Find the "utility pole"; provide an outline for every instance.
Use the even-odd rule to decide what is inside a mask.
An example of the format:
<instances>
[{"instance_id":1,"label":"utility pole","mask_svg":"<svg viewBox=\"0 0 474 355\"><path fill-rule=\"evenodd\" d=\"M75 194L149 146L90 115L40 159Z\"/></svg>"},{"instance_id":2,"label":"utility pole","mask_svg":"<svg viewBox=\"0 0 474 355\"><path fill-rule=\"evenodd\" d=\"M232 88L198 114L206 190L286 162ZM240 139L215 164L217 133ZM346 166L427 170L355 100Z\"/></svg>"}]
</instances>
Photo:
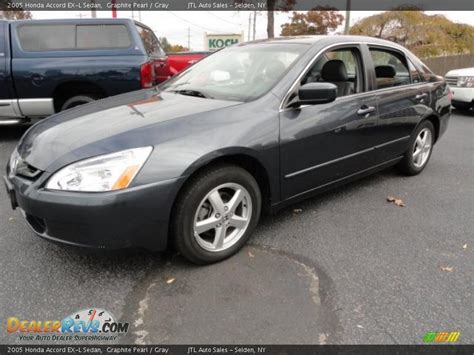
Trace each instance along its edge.
<instances>
[{"instance_id":1,"label":"utility pole","mask_svg":"<svg viewBox=\"0 0 474 355\"><path fill-rule=\"evenodd\" d=\"M250 41L251 31L251 19L252 21L251 13L249 13L248 28L248 41Z\"/></svg>"},{"instance_id":2,"label":"utility pole","mask_svg":"<svg viewBox=\"0 0 474 355\"><path fill-rule=\"evenodd\" d=\"M192 50L191 49L190 44L191 43L190 40L191 35L190 32L190 27L188 27L188 51Z\"/></svg>"},{"instance_id":3,"label":"utility pole","mask_svg":"<svg viewBox=\"0 0 474 355\"><path fill-rule=\"evenodd\" d=\"M350 22L351 4L351 0L346 0L346 12L345 23L344 34L347 35L349 34L350 28Z\"/></svg>"},{"instance_id":4,"label":"utility pole","mask_svg":"<svg viewBox=\"0 0 474 355\"><path fill-rule=\"evenodd\" d=\"M256 38L256 21L257 11L254 11L253 14L253 38L251 39L255 40Z\"/></svg>"},{"instance_id":5,"label":"utility pole","mask_svg":"<svg viewBox=\"0 0 474 355\"><path fill-rule=\"evenodd\" d=\"M92 6L91 11L91 18L96 18L97 16L96 10L95 6L96 4L95 0L91 0L90 2Z\"/></svg>"}]
</instances>

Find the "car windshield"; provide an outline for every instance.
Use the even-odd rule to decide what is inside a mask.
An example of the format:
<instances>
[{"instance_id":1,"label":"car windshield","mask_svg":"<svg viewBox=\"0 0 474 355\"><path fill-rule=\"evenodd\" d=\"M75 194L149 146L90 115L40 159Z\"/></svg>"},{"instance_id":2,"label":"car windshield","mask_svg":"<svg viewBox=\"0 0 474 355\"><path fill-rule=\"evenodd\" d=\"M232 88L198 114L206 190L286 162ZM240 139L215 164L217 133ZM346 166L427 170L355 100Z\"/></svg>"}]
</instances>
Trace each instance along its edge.
<instances>
[{"instance_id":1,"label":"car windshield","mask_svg":"<svg viewBox=\"0 0 474 355\"><path fill-rule=\"evenodd\" d=\"M250 101L268 92L277 82L301 54L310 47L303 44L282 44L251 44L243 46L230 47L213 54L199 62L181 74L164 83L160 88L165 91L186 95L225 100L244 101Z\"/></svg>"}]
</instances>

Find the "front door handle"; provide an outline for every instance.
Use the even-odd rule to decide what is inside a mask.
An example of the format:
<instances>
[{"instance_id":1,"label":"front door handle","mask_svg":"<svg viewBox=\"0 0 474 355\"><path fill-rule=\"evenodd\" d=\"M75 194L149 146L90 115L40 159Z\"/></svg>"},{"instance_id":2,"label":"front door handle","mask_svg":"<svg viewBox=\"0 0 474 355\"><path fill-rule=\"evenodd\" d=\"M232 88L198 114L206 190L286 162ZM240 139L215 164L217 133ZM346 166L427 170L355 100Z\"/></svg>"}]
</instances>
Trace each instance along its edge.
<instances>
[{"instance_id":1,"label":"front door handle","mask_svg":"<svg viewBox=\"0 0 474 355\"><path fill-rule=\"evenodd\" d=\"M363 105L357 112L358 115L366 115L376 111L376 108L373 106L371 106Z\"/></svg>"},{"instance_id":2,"label":"front door handle","mask_svg":"<svg viewBox=\"0 0 474 355\"><path fill-rule=\"evenodd\" d=\"M44 77L40 74L33 74L31 77L32 82L35 84L39 84L43 81Z\"/></svg>"},{"instance_id":3,"label":"front door handle","mask_svg":"<svg viewBox=\"0 0 474 355\"><path fill-rule=\"evenodd\" d=\"M415 96L415 99L418 100L422 100L429 95L426 94L428 93L421 93L423 94L419 94Z\"/></svg>"}]
</instances>

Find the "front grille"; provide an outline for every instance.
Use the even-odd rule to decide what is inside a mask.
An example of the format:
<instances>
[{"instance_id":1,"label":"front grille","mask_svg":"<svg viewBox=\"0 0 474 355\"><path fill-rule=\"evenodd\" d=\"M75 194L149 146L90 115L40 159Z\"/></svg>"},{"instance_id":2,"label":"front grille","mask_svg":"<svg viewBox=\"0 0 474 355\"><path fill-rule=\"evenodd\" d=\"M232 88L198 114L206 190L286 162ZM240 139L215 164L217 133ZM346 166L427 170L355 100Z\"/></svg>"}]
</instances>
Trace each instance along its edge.
<instances>
[{"instance_id":1,"label":"front grille","mask_svg":"<svg viewBox=\"0 0 474 355\"><path fill-rule=\"evenodd\" d=\"M446 77L445 79L448 85L454 87L458 86L457 85L457 79L459 78L455 77Z\"/></svg>"}]
</instances>

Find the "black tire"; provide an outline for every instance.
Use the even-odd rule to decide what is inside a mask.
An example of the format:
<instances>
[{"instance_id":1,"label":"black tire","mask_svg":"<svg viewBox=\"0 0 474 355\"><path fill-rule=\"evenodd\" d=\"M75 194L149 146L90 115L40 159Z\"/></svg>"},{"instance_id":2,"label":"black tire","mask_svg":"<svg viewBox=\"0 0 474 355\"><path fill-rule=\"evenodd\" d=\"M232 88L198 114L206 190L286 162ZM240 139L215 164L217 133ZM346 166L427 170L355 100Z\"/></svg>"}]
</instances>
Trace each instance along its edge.
<instances>
[{"instance_id":1,"label":"black tire","mask_svg":"<svg viewBox=\"0 0 474 355\"><path fill-rule=\"evenodd\" d=\"M61 107L60 111L62 111L84 104L89 103L96 100L97 98L91 95L78 95L70 98L65 101Z\"/></svg>"},{"instance_id":2,"label":"black tire","mask_svg":"<svg viewBox=\"0 0 474 355\"><path fill-rule=\"evenodd\" d=\"M435 138L435 130L433 124L429 121L422 121L419 125L415 131L410 139L409 148L405 154L403 158L398 165L398 167L404 174L409 175L416 175L422 172L427 165L430 159L433 149ZM426 160L423 165L419 167L415 166L414 158L413 153L415 149L416 140L421 131L427 128L431 134L431 148L428 156Z\"/></svg>"},{"instance_id":3,"label":"black tire","mask_svg":"<svg viewBox=\"0 0 474 355\"><path fill-rule=\"evenodd\" d=\"M176 203L171 223L171 235L174 239L174 243L179 252L185 257L193 263L203 265L218 262L231 256L243 247L259 220L261 209L261 193L258 184L252 175L245 170L237 166L231 165L223 165L202 172L191 180L180 194ZM194 236L194 229L195 217L203 201L210 192L219 186L230 183L237 184L245 188L250 196L251 202L251 211L249 224L238 241L227 249L220 251L208 251L200 245Z\"/></svg>"}]
</instances>

